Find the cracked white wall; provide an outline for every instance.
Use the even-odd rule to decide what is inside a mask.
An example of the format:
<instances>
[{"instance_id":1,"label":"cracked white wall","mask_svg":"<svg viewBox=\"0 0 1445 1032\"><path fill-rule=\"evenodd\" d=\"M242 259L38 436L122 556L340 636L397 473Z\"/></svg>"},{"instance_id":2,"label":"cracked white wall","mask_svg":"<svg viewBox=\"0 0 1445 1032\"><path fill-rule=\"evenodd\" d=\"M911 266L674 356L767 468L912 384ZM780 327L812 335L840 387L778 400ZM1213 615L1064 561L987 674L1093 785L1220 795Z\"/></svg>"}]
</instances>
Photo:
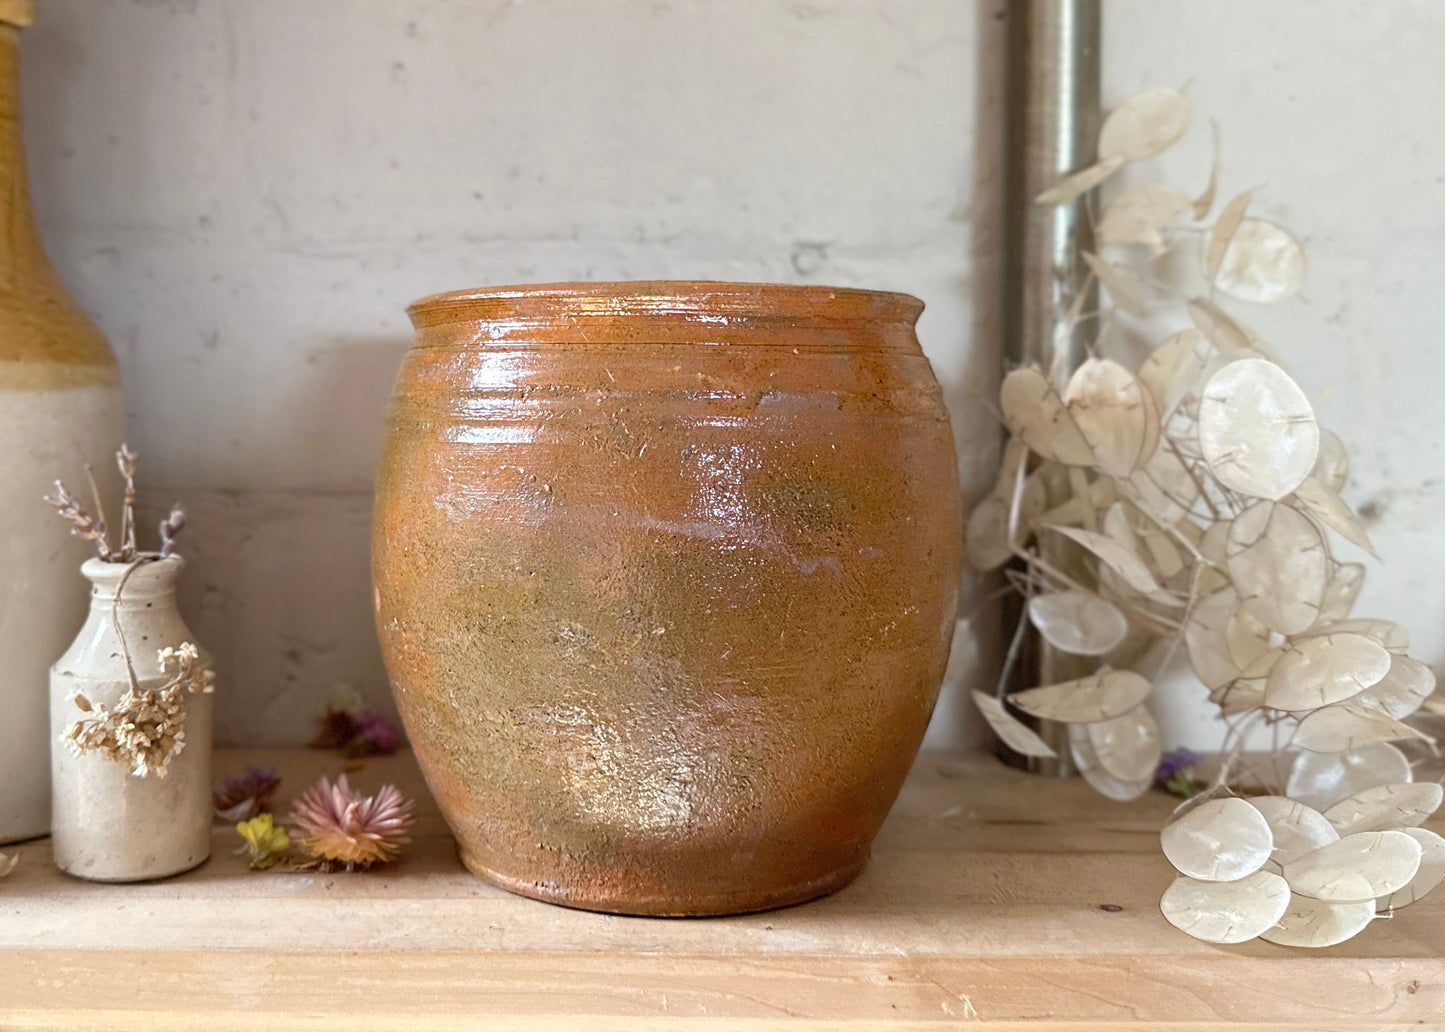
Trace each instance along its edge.
<instances>
[{"instance_id":1,"label":"cracked white wall","mask_svg":"<svg viewBox=\"0 0 1445 1032\"><path fill-rule=\"evenodd\" d=\"M158 504L183 497L193 508L183 606L221 667L216 721L223 741L302 741L337 681L351 681L376 703L389 705L370 620L367 556L371 476L382 409L409 333L404 304L426 293L488 283L654 277L800 281L908 290L929 304L919 332L953 403L966 483L977 490L995 453L993 424L970 392L987 393L999 365L993 345L970 347L995 288L975 275L975 197L993 198L974 183L993 166L974 146L982 96L979 52L1001 55L998 21L952 0L701 3L564 0L546 3L244 0L42 1L40 21L24 37L26 133L39 217L55 264L110 337L122 363L132 436Z\"/></svg>"},{"instance_id":2,"label":"cracked white wall","mask_svg":"<svg viewBox=\"0 0 1445 1032\"><path fill-rule=\"evenodd\" d=\"M337 682L352 682L378 705L389 705L370 622L367 551L371 472L382 409L408 335L403 305L422 294L469 285L588 278L693 277L814 282L908 290L929 304L918 331L952 406L965 486L972 496L988 483L998 441L983 399L996 384L1003 23L1000 4L951 0L598 0L402 2L398 0L42 0L39 23L24 35L26 135L37 212L55 265L108 334L123 366L131 429L158 506L183 497L194 512L183 606L223 672L217 731L226 742L300 742ZM1440 544L1429 523L1441 510L1441 353L1426 334L1440 324L1442 143L1419 113L1445 107L1434 55L1445 43L1445 11L1422 2L1342 8L1296 1L1184 5L1108 0L1106 93L1112 101L1143 85L1189 80L1199 109L1226 127L1226 189L1267 184L1260 198L1299 229L1313 249L1308 301L1276 327L1295 371L1359 455L1349 497L1373 504L1375 535L1389 566L1372 574L1367 608L1406 623L1436 661L1445 635ZM930 742L959 743L976 734L955 690L942 706ZM985 615L981 658L962 680L989 680L996 631ZM1204 174L1197 149L1164 164L1191 183Z\"/></svg>"}]
</instances>

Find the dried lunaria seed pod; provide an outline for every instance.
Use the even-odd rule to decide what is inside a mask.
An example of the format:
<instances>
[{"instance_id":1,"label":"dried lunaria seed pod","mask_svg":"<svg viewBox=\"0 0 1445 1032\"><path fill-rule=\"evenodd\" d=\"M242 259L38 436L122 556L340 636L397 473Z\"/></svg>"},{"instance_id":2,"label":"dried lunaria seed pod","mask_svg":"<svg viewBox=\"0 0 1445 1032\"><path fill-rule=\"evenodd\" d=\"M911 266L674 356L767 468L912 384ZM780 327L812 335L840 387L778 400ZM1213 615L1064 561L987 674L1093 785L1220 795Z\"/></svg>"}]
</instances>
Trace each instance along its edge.
<instances>
[{"instance_id":1,"label":"dried lunaria seed pod","mask_svg":"<svg viewBox=\"0 0 1445 1032\"><path fill-rule=\"evenodd\" d=\"M1265 871L1257 871L1236 881L1207 881L1181 876L1172 883L1161 898L1161 910L1172 925L1202 941L1224 944L1240 943L1255 938L1275 925L1287 910L1291 896L1289 886L1281 876Z\"/></svg>"},{"instance_id":2,"label":"dried lunaria seed pod","mask_svg":"<svg viewBox=\"0 0 1445 1032\"><path fill-rule=\"evenodd\" d=\"M1440 807L1445 791L1439 783L1429 782L1415 783L1411 782L1378 786L1353 795L1329 807L1323 815L1340 836L1367 831L1399 830L1420 825Z\"/></svg>"},{"instance_id":3,"label":"dried lunaria seed pod","mask_svg":"<svg viewBox=\"0 0 1445 1032\"><path fill-rule=\"evenodd\" d=\"M1375 916L1376 910L1374 902L1334 903L1292 893L1289 905L1275 925L1259 934L1260 938L1278 945L1317 948L1335 945L1352 937L1364 929Z\"/></svg>"},{"instance_id":4,"label":"dried lunaria seed pod","mask_svg":"<svg viewBox=\"0 0 1445 1032\"><path fill-rule=\"evenodd\" d=\"M1262 813L1243 799L1229 797L1206 801L1167 825L1160 834L1164 855L1181 874L1204 881L1233 881L1259 870L1270 857L1274 844L1269 824Z\"/></svg>"},{"instance_id":5,"label":"dried lunaria seed pod","mask_svg":"<svg viewBox=\"0 0 1445 1032\"><path fill-rule=\"evenodd\" d=\"M1284 877L1295 894L1337 903L1372 901L1380 896L1391 894L1408 885L1418 871L1422 855L1421 843L1399 831L1353 833L1283 865Z\"/></svg>"},{"instance_id":6,"label":"dried lunaria seed pod","mask_svg":"<svg viewBox=\"0 0 1445 1032\"><path fill-rule=\"evenodd\" d=\"M1128 620L1118 608L1106 600L1078 591L1072 590L1039 595L1030 600L1028 610L1030 621L1050 644L1070 654L1095 656L1105 654L1119 645L1128 634Z\"/></svg>"},{"instance_id":7,"label":"dried lunaria seed pod","mask_svg":"<svg viewBox=\"0 0 1445 1032\"><path fill-rule=\"evenodd\" d=\"M1445 838L1430 830L1416 827L1399 829L1420 844L1422 851L1420 864L1415 875L1407 885L1377 899L1376 903L1380 912L1385 913L1411 904L1421 899L1445 880Z\"/></svg>"},{"instance_id":8,"label":"dried lunaria seed pod","mask_svg":"<svg viewBox=\"0 0 1445 1032\"><path fill-rule=\"evenodd\" d=\"M1114 719L1132 711L1142 703L1152 690L1152 684L1138 673L1126 670L1107 670L1083 679L1019 692L1009 697L1012 704L1035 716L1072 723L1095 723Z\"/></svg>"},{"instance_id":9,"label":"dried lunaria seed pod","mask_svg":"<svg viewBox=\"0 0 1445 1032\"><path fill-rule=\"evenodd\" d=\"M1009 648L997 693L974 692L979 709L1001 739L1026 756L1053 756L1042 737L1009 709L1066 725L1070 753L1087 783L1110 799L1131 800L1153 786L1163 743L1148 706L1162 691L1132 665L1181 646L1226 729L1218 773L1161 834L1163 851L1181 873L1160 904L1174 926L1209 942L1267 941L1313 947L1340 942L1366 927L1374 916L1416 901L1445 878L1445 840L1417 826L1441 805L1441 785L1415 782L1408 750L1435 749L1435 741L1411 723L1421 709L1445 713L1430 668L1409 656L1409 634L1390 621L1352 616L1366 567L1334 553L1342 545L1373 552L1364 524L1343 497L1351 465L1343 441L1325 428L1274 347L1229 308L1237 302L1276 304L1301 292L1309 263L1298 238L1271 218L1270 199L1252 191L1235 194L1211 218L1220 181L1216 129L1206 189L1197 198L1171 184L1133 183L1090 206L1098 251L1079 254L1100 289L1100 310L1084 311L1089 291L1080 294L1066 328L1101 327L1088 358L1076 369L1024 367L1008 373L1000 389L1000 409L1011 435L995 487L970 513L966 554L980 571L1015 563L1006 576L1027 595L1026 618L1051 648L1100 659L1095 673L1003 696L1018 649ZM1127 99L1103 122L1096 162L1067 175L1035 199L1042 204L1074 203L1124 167L1163 153L1187 131L1190 103L1181 91L1160 87ZM1252 731L1262 727L1292 753L1286 784L1246 801L1234 771ZM1118 312L1171 318L1182 329L1156 342L1136 370L1105 351L1117 339ZM1155 261L1193 248L1193 261ZM1194 282L1162 281L1183 272Z\"/></svg>"},{"instance_id":10,"label":"dried lunaria seed pod","mask_svg":"<svg viewBox=\"0 0 1445 1032\"><path fill-rule=\"evenodd\" d=\"M1270 829L1273 845L1269 860L1278 868L1339 839L1339 833L1323 814L1301 802L1284 796L1263 796L1250 798L1246 801L1261 813Z\"/></svg>"},{"instance_id":11,"label":"dried lunaria seed pod","mask_svg":"<svg viewBox=\"0 0 1445 1032\"><path fill-rule=\"evenodd\" d=\"M1409 761L1396 746L1386 743L1375 743L1361 748L1331 753L1302 751L1295 758L1288 779L1286 789L1289 796L1322 811L1342 800L1366 790L1382 785L1412 781L1412 768Z\"/></svg>"}]
</instances>

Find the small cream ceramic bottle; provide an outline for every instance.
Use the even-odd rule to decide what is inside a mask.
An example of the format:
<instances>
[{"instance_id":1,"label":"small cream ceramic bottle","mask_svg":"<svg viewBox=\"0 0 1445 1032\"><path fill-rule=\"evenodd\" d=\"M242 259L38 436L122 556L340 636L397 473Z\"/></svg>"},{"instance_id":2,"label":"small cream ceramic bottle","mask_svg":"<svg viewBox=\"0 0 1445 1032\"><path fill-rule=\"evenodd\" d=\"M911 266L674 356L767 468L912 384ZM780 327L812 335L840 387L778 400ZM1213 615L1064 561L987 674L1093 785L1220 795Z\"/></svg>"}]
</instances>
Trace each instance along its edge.
<instances>
[{"instance_id":1,"label":"small cream ceramic bottle","mask_svg":"<svg viewBox=\"0 0 1445 1032\"><path fill-rule=\"evenodd\" d=\"M195 639L176 609L175 582L184 564L179 556L148 556L134 563L88 560L80 570L92 583L90 612L82 630L51 670L52 829L55 864L66 873L90 880L119 882L158 878L189 870L208 858L213 814L211 796L212 704L208 680L209 656L193 652ZM139 695L145 702L140 710L150 719L162 710L160 745L137 746L132 731L107 726L103 718ZM190 658L196 676L168 693L146 696L177 678ZM141 692L132 693L132 675Z\"/></svg>"}]
</instances>

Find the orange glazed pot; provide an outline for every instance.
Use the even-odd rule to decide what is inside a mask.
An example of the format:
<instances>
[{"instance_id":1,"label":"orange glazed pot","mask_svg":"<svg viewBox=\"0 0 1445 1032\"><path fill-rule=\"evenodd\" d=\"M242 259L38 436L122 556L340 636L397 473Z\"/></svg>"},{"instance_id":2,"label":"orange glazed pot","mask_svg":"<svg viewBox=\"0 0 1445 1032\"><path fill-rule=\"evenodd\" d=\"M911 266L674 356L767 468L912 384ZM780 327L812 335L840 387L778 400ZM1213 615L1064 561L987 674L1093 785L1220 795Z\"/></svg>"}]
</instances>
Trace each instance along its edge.
<instances>
[{"instance_id":1,"label":"orange glazed pot","mask_svg":"<svg viewBox=\"0 0 1445 1032\"><path fill-rule=\"evenodd\" d=\"M472 871L514 892L573 907L649 915L720 915L793 904L839 889L857 874L914 758L936 699L954 625L963 531L952 436L940 392L912 329L923 304L908 295L831 288L698 282L644 282L499 288L435 295L409 308L417 337L399 372L379 467L372 547L376 616L385 662L418 761Z\"/></svg>"}]
</instances>

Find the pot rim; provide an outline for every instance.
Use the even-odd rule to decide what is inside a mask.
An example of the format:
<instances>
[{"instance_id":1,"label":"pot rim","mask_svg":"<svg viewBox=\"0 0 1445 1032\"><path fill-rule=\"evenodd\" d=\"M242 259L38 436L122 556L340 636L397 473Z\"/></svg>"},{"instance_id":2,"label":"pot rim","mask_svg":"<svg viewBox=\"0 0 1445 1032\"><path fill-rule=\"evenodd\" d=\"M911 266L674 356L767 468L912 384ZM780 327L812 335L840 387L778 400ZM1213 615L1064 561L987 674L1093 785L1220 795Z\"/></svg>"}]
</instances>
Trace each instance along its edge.
<instances>
[{"instance_id":1,"label":"pot rim","mask_svg":"<svg viewBox=\"0 0 1445 1032\"><path fill-rule=\"evenodd\" d=\"M756 321L785 321L794 325L834 325L846 323L901 323L912 327L925 306L920 299L906 293L813 285L695 280L641 280L601 282L566 282L474 288L430 295L414 302L406 309L415 329L450 323L556 317L575 318L584 317L673 316L705 322Z\"/></svg>"}]
</instances>

